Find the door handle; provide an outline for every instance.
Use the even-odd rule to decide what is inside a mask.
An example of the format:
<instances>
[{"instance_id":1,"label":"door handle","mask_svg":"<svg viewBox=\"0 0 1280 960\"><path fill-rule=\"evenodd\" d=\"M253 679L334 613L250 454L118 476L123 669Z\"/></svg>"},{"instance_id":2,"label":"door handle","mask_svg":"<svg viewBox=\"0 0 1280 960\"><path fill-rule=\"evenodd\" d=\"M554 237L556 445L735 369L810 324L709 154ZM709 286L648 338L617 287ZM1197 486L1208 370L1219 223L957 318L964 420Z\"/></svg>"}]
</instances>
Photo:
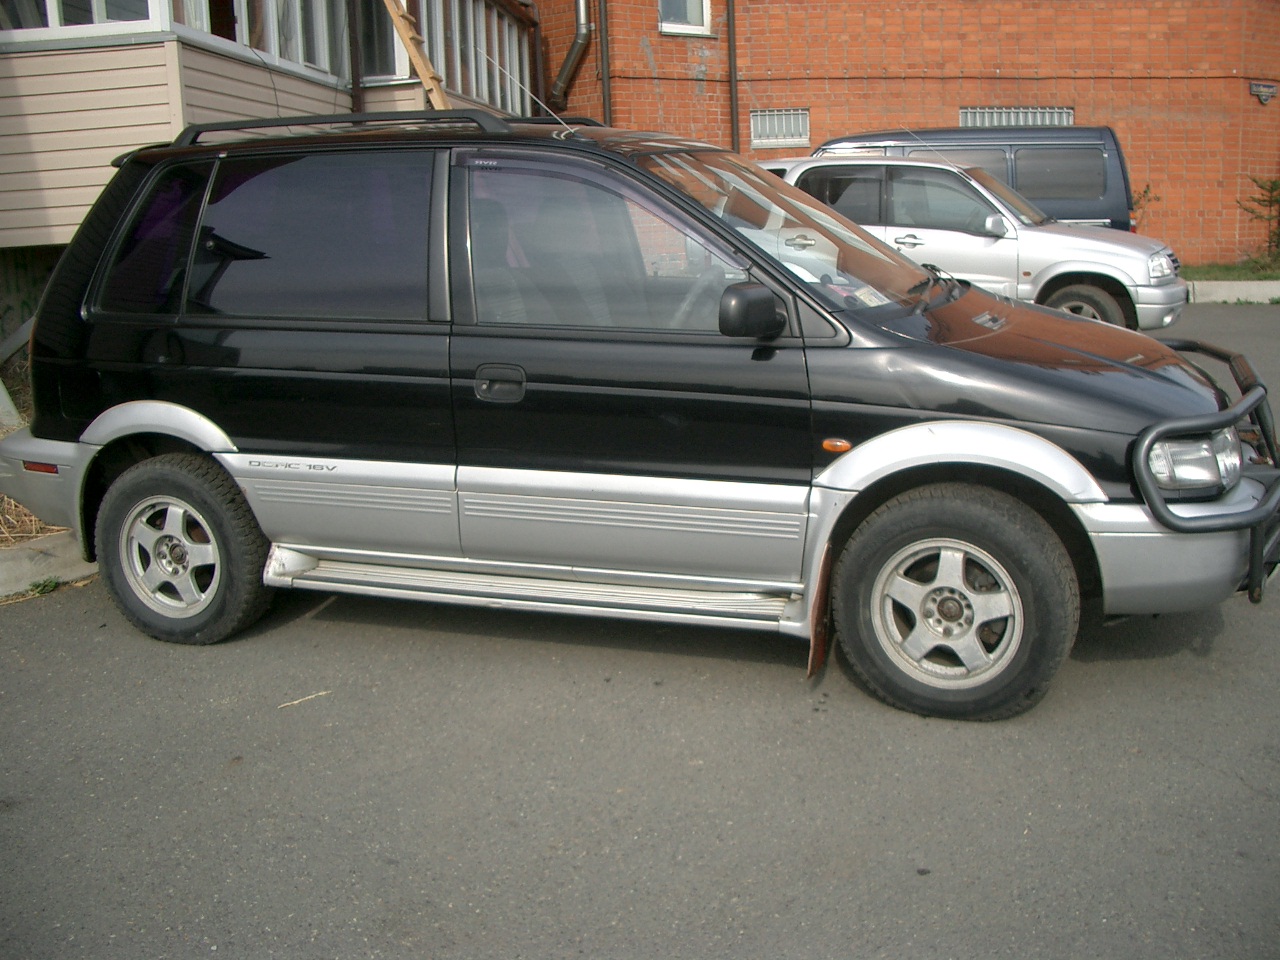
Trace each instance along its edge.
<instances>
[{"instance_id":1,"label":"door handle","mask_svg":"<svg viewBox=\"0 0 1280 960\"><path fill-rule=\"evenodd\" d=\"M905 236L897 238L892 241L897 245L912 248L923 245L925 242L912 233Z\"/></svg>"},{"instance_id":2,"label":"door handle","mask_svg":"<svg viewBox=\"0 0 1280 960\"><path fill-rule=\"evenodd\" d=\"M491 363L480 365L476 370L474 386L475 394L480 400L497 403L517 403L525 396L526 376L524 369L515 365Z\"/></svg>"},{"instance_id":3,"label":"door handle","mask_svg":"<svg viewBox=\"0 0 1280 960\"><path fill-rule=\"evenodd\" d=\"M815 245L817 241L809 236L802 234L798 234L785 240L784 244L794 249L799 250L806 249Z\"/></svg>"}]
</instances>

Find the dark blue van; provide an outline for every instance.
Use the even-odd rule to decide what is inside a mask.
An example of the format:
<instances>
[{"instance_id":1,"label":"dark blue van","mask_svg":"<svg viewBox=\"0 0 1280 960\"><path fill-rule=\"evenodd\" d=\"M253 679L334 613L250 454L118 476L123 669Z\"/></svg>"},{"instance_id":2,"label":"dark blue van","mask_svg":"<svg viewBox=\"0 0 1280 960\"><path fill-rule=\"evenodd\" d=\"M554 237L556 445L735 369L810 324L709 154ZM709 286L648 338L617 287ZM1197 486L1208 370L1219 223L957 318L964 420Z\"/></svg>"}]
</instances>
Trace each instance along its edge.
<instances>
[{"instance_id":1,"label":"dark blue van","mask_svg":"<svg viewBox=\"0 0 1280 960\"><path fill-rule=\"evenodd\" d=\"M1051 217L1065 222L1105 226L1128 231L1134 226L1132 193L1125 161L1116 135L1110 127L1062 126L1010 126L1006 127L968 127L883 131L840 137L822 144L812 155L879 155L942 159L967 167L981 167L1013 187Z\"/></svg>"}]
</instances>

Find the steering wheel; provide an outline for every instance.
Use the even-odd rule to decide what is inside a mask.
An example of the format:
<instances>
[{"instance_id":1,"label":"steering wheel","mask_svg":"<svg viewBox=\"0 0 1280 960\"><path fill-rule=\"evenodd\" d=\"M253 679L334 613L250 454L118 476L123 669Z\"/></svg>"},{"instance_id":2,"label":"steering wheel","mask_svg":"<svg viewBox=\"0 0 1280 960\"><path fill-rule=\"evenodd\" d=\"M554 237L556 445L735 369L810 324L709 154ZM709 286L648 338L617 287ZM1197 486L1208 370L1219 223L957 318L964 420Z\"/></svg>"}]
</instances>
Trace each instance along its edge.
<instances>
[{"instance_id":1,"label":"steering wheel","mask_svg":"<svg viewBox=\"0 0 1280 960\"><path fill-rule=\"evenodd\" d=\"M690 327L689 321L700 301L718 290L723 290L725 283L725 271L719 263L714 263L701 272L672 315L669 326L674 329L684 329Z\"/></svg>"}]
</instances>

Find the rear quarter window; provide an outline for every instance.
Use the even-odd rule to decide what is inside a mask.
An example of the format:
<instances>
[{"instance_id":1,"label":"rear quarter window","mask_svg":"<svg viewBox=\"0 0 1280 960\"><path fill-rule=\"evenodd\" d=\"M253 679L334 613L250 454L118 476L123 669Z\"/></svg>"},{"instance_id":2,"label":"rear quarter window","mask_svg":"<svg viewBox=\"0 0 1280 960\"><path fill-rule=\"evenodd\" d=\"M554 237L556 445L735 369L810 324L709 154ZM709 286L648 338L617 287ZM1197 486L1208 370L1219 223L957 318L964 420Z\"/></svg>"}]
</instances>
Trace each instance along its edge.
<instances>
[{"instance_id":1,"label":"rear quarter window","mask_svg":"<svg viewBox=\"0 0 1280 960\"><path fill-rule=\"evenodd\" d=\"M432 155L426 151L375 151L227 160L220 164L204 218L200 222L185 308L192 313L260 317L423 319L427 308L427 244Z\"/></svg>"},{"instance_id":2,"label":"rear quarter window","mask_svg":"<svg viewBox=\"0 0 1280 960\"><path fill-rule=\"evenodd\" d=\"M105 277L98 304L107 311L140 314L175 314L179 312L191 239L212 166L210 162L171 167L158 174L125 232Z\"/></svg>"}]
</instances>

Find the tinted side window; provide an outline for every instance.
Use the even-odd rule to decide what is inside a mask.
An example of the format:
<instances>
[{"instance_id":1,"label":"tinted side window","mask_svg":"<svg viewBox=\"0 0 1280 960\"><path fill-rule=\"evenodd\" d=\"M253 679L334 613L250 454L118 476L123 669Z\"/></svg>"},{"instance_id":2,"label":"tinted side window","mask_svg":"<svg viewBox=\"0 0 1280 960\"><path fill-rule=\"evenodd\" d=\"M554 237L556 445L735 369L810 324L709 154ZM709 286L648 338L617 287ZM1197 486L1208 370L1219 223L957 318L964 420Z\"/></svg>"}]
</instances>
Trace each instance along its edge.
<instances>
[{"instance_id":1,"label":"tinted side window","mask_svg":"<svg viewBox=\"0 0 1280 960\"><path fill-rule=\"evenodd\" d=\"M177 314L179 309L191 239L212 163L171 167L158 176L130 225L106 276L100 298L100 306L107 311L147 314Z\"/></svg>"},{"instance_id":2,"label":"tinted side window","mask_svg":"<svg viewBox=\"0 0 1280 960\"><path fill-rule=\"evenodd\" d=\"M1106 158L1102 149L1092 148L1027 147L1015 150L1016 189L1029 199L1098 199L1105 195L1106 183Z\"/></svg>"},{"instance_id":3,"label":"tinted side window","mask_svg":"<svg viewBox=\"0 0 1280 960\"><path fill-rule=\"evenodd\" d=\"M856 223L866 225L877 225L883 223L881 203L883 167L847 167L817 168L806 172L797 180L797 186L831 206L838 212Z\"/></svg>"},{"instance_id":4,"label":"tinted side window","mask_svg":"<svg viewBox=\"0 0 1280 960\"><path fill-rule=\"evenodd\" d=\"M718 303L725 287L746 275L687 233L633 199L599 184L551 172L478 168L470 171L470 220L474 289L478 322L485 324L519 323L623 329L669 329L713 333L718 331Z\"/></svg>"},{"instance_id":5,"label":"tinted side window","mask_svg":"<svg viewBox=\"0 0 1280 960\"><path fill-rule=\"evenodd\" d=\"M969 185L952 174L937 170L904 170L892 170L889 209L889 216L891 224L936 229L975 231L980 229L987 215L993 211Z\"/></svg>"},{"instance_id":6,"label":"tinted side window","mask_svg":"<svg viewBox=\"0 0 1280 960\"><path fill-rule=\"evenodd\" d=\"M432 155L425 151L392 151L223 160L220 164L204 218L200 225L186 305L191 312L260 317L423 319L427 311L427 238Z\"/></svg>"}]
</instances>

